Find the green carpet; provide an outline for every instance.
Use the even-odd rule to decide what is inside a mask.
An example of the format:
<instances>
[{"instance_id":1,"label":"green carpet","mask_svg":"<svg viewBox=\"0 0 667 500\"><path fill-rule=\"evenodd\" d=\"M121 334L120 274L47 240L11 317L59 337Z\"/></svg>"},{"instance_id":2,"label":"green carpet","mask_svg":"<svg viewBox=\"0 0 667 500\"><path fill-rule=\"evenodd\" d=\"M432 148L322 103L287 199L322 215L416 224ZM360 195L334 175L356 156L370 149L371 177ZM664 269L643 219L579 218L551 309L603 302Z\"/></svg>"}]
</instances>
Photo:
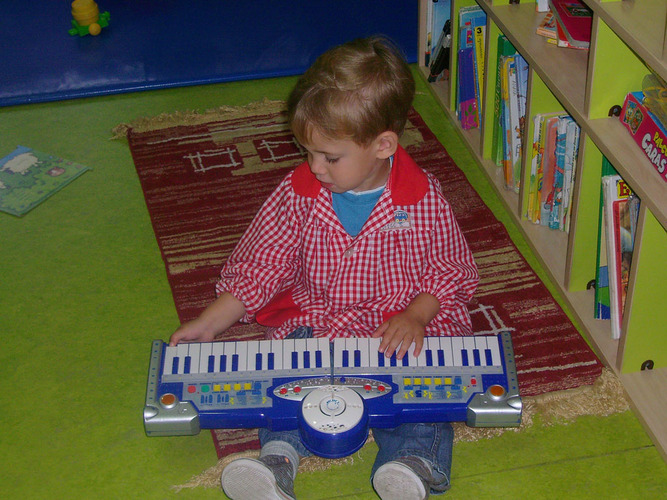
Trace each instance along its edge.
<instances>
[{"instance_id":1,"label":"green carpet","mask_svg":"<svg viewBox=\"0 0 667 500\"><path fill-rule=\"evenodd\" d=\"M0 441L2 456L0 488L3 498L19 499L66 498L223 498L219 490L200 488L175 492L171 485L182 484L217 462L210 434L178 438L146 438L143 431L142 414L150 341L155 338L166 339L178 323L164 269L126 142L109 139L112 126L163 112L244 104L264 98L285 99L294 79L289 78L150 92L0 109L0 153L6 154L20 144L70 159L93 169L22 218L0 214L0 336L0 378L3 382ZM567 426L534 427L522 433L510 432L492 440L458 444L454 451L453 488L444 498L457 499L554 498L659 498L667 489L667 467L631 412L605 418L587 417ZM537 265L491 189L422 83L415 106L492 209L506 225L531 264ZM375 498L368 483L372 446L349 465L300 477L295 489L302 499Z\"/></svg>"}]
</instances>

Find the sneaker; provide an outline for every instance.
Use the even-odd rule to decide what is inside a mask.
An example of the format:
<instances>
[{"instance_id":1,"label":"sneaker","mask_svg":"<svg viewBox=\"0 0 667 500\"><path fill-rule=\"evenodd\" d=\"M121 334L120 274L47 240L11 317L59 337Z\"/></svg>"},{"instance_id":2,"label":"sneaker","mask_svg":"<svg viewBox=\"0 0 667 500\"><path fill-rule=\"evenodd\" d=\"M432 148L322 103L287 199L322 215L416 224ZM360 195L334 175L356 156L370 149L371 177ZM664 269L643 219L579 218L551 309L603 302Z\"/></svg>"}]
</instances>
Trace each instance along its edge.
<instances>
[{"instance_id":1,"label":"sneaker","mask_svg":"<svg viewBox=\"0 0 667 500\"><path fill-rule=\"evenodd\" d=\"M221 476L221 484L226 495L233 500L296 500L293 489L294 473L293 466L286 457L278 455L270 455L257 459L243 458L235 460L225 467Z\"/></svg>"},{"instance_id":2,"label":"sneaker","mask_svg":"<svg viewBox=\"0 0 667 500\"><path fill-rule=\"evenodd\" d=\"M429 496L430 487L427 481L432 475L431 471L424 461L416 457L408 456L387 463L381 466L376 472L373 478L373 486L379 496L383 500L426 500Z\"/></svg>"}]
</instances>

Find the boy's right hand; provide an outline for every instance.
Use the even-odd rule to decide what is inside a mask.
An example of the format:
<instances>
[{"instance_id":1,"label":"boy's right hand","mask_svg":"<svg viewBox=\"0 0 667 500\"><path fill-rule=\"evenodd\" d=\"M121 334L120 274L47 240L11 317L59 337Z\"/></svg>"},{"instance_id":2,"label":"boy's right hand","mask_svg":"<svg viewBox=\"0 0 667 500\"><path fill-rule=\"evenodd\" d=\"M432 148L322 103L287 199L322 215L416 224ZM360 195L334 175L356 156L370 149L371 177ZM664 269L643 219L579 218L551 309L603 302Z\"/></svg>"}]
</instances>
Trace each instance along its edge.
<instances>
[{"instance_id":1,"label":"boy's right hand","mask_svg":"<svg viewBox=\"0 0 667 500\"><path fill-rule=\"evenodd\" d=\"M217 335L225 331L245 315L245 308L242 302L237 299L228 292L224 292L212 303L205 309L199 317L195 319L182 324L172 335L170 339L169 345L174 346L181 342L212 342Z\"/></svg>"},{"instance_id":2,"label":"boy's right hand","mask_svg":"<svg viewBox=\"0 0 667 500\"><path fill-rule=\"evenodd\" d=\"M215 333L208 331L198 318L183 324L171 335L169 343L170 346L175 346L181 342L212 342L216 336Z\"/></svg>"}]
</instances>

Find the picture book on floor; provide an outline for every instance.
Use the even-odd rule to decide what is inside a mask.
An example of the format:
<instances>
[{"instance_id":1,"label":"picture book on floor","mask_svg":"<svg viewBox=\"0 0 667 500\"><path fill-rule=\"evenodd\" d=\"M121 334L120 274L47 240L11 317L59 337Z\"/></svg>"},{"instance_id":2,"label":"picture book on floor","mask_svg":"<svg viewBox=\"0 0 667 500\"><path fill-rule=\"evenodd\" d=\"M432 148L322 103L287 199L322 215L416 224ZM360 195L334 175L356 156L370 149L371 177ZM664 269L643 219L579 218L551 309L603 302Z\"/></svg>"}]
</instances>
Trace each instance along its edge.
<instances>
[{"instance_id":1,"label":"picture book on floor","mask_svg":"<svg viewBox=\"0 0 667 500\"><path fill-rule=\"evenodd\" d=\"M23 146L18 146L15 150L0 159L0 210L16 216L22 216L54 194L88 170L89 167Z\"/></svg>"}]
</instances>

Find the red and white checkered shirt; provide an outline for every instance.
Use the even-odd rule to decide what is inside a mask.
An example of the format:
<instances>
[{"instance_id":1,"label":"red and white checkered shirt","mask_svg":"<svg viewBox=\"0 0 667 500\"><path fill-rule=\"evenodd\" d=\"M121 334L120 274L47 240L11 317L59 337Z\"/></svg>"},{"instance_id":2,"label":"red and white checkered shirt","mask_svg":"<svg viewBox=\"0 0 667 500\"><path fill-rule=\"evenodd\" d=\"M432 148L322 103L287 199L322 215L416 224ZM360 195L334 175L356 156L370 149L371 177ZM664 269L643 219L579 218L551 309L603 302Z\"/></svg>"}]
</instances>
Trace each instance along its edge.
<instances>
[{"instance_id":1,"label":"red and white checkered shirt","mask_svg":"<svg viewBox=\"0 0 667 500\"><path fill-rule=\"evenodd\" d=\"M474 292L479 278L473 257L436 179L418 167L400 146L394 158L387 186L359 234L353 238L345 232L332 207L331 192L323 188L304 163L288 174L264 204L241 239L222 270L217 292L228 291L245 304L246 314L242 321L254 321L269 327L273 338L283 338L298 326L313 326L315 337L369 337L388 317L405 309L416 295L423 292L430 293L438 299L441 309L425 330L427 335L472 335L470 318L465 305Z\"/></svg>"}]
</instances>

